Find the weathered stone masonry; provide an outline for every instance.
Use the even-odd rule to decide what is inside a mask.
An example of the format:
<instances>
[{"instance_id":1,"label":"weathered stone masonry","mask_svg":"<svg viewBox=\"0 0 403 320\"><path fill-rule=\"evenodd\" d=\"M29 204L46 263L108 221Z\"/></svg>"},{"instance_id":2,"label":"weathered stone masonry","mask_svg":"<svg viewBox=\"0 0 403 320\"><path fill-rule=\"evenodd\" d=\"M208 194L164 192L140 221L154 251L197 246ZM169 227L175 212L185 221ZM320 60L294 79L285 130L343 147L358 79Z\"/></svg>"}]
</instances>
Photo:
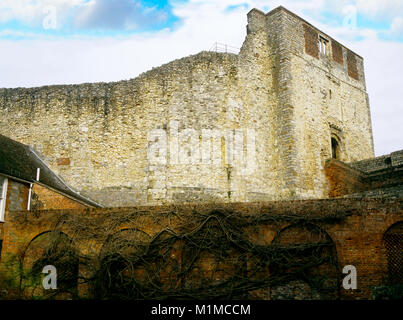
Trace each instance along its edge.
<instances>
[{"instance_id":1,"label":"weathered stone masonry","mask_svg":"<svg viewBox=\"0 0 403 320\"><path fill-rule=\"evenodd\" d=\"M106 206L123 206L190 201L253 201L327 197L328 187L324 172L324 161L331 157L331 136L336 137L340 145L340 160L348 162L366 159L373 156L371 121L364 77L363 59L292 13L281 7L265 14L255 9L248 14L247 35L239 55L210 52L202 52L196 55L177 60L147 72L132 80L120 82L10 89L0 89L0 133L34 147L53 170L69 184L83 194ZM156 129L164 130L169 135L173 121L177 121L179 134L186 129L194 129L203 144L202 130L208 129L226 132L226 136L213 137L220 153L212 155L212 161L204 164L201 159L195 164L171 164L152 165L147 157L147 150L152 142L149 138L150 131ZM241 132L245 141L248 128L256 132L256 167L253 172L243 173L241 163L229 163L227 158L233 136ZM319 51L317 40L320 35L329 41L327 56ZM168 148L167 159L171 156Z\"/></svg>"}]
</instances>

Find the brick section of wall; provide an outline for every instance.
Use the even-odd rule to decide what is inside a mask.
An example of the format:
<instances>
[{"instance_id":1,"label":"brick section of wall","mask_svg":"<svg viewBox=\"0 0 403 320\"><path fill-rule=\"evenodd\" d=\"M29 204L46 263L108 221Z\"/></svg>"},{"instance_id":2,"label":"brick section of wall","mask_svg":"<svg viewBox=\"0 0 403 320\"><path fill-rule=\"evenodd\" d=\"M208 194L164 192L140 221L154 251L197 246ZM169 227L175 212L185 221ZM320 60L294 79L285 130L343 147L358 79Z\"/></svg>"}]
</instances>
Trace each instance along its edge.
<instances>
[{"instance_id":1,"label":"brick section of wall","mask_svg":"<svg viewBox=\"0 0 403 320\"><path fill-rule=\"evenodd\" d=\"M338 197L353 193L362 192L362 191L370 189L370 183L365 175L358 171L348 166L342 162L334 159L329 159L331 160L326 161L325 168L325 173L328 180L329 186L328 196L332 198L333 197Z\"/></svg>"},{"instance_id":2,"label":"brick section of wall","mask_svg":"<svg viewBox=\"0 0 403 320\"><path fill-rule=\"evenodd\" d=\"M333 40L331 41L332 45L332 52L333 60L342 65L344 64L343 56L343 52L342 47L339 43Z\"/></svg>"},{"instance_id":3,"label":"brick section of wall","mask_svg":"<svg viewBox=\"0 0 403 320\"><path fill-rule=\"evenodd\" d=\"M393 166L390 157L386 156L382 156L374 159L362 161L346 164L340 161L333 159L326 160L325 171L329 186L328 197L337 197L349 195L368 197L379 197L400 198L403 193L403 165L399 165Z\"/></svg>"},{"instance_id":4,"label":"brick section of wall","mask_svg":"<svg viewBox=\"0 0 403 320\"><path fill-rule=\"evenodd\" d=\"M68 158L58 158L57 160L56 158L57 165L70 165L70 159Z\"/></svg>"},{"instance_id":5,"label":"brick section of wall","mask_svg":"<svg viewBox=\"0 0 403 320\"><path fill-rule=\"evenodd\" d=\"M86 206L63 195L49 189L45 187L35 184L33 187L32 192L31 209L34 210L62 209L78 209L85 208Z\"/></svg>"},{"instance_id":6,"label":"brick section of wall","mask_svg":"<svg viewBox=\"0 0 403 320\"><path fill-rule=\"evenodd\" d=\"M309 26L305 24L304 23L305 39L305 52L310 55L316 58L319 58L318 37L318 34L314 29Z\"/></svg>"},{"instance_id":7,"label":"brick section of wall","mask_svg":"<svg viewBox=\"0 0 403 320\"><path fill-rule=\"evenodd\" d=\"M347 51L347 61L348 75L354 79L359 80L359 76L357 66L356 56L352 51L348 50Z\"/></svg>"},{"instance_id":8,"label":"brick section of wall","mask_svg":"<svg viewBox=\"0 0 403 320\"><path fill-rule=\"evenodd\" d=\"M349 214L342 222L335 222L312 220L313 224L326 232L337 248L338 268L340 279L344 276L341 271L345 265L353 265L357 268L358 276L358 290L352 290L348 291L341 289L340 294L341 299L370 299L372 287L387 284L387 263L386 254L383 242L383 235L392 225L403 220L402 200L379 199L375 200L337 199L273 202L261 203L246 203L221 204L219 208L233 211L235 215L252 214L250 215L271 214L275 216L295 214L297 215L308 214L312 219L334 214ZM208 213L217 208L217 204L208 204L202 205L190 204L179 206L164 206L105 209L63 210L39 211L34 215L29 212L7 212L4 231L3 250L3 258L0 267L0 273L6 274L12 270L7 269L5 262L11 255L16 254L38 235L44 232L52 230L56 221L63 215L82 216L93 219L99 223L120 215L127 217L128 213L136 213L136 224L127 223L116 226L115 232L127 228L137 228L152 237L165 228L169 228L174 231L180 230L182 222L192 218L195 212L201 212ZM276 234L293 224L286 221L267 222L245 230L257 244L271 244ZM88 243L76 243L77 250L84 252L88 249ZM91 247L102 248L103 242L95 237ZM63 223L61 230L68 235L72 232L67 223Z\"/></svg>"}]
</instances>

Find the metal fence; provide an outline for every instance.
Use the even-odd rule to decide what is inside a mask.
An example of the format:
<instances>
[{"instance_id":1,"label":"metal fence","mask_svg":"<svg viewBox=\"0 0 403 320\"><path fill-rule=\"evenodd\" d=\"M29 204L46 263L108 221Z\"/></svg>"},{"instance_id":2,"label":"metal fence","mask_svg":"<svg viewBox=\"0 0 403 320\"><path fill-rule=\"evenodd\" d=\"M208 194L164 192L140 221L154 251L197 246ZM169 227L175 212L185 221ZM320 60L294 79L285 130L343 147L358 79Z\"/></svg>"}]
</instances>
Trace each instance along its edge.
<instances>
[{"instance_id":1,"label":"metal fence","mask_svg":"<svg viewBox=\"0 0 403 320\"><path fill-rule=\"evenodd\" d=\"M385 244L388 263L388 270L389 280L391 284L403 284L403 223L398 223L388 230L384 236L384 240Z\"/></svg>"},{"instance_id":2,"label":"metal fence","mask_svg":"<svg viewBox=\"0 0 403 320\"><path fill-rule=\"evenodd\" d=\"M238 54L240 50L240 48L239 48L225 44L215 42L213 46L211 47L209 51L225 53L229 53Z\"/></svg>"}]
</instances>

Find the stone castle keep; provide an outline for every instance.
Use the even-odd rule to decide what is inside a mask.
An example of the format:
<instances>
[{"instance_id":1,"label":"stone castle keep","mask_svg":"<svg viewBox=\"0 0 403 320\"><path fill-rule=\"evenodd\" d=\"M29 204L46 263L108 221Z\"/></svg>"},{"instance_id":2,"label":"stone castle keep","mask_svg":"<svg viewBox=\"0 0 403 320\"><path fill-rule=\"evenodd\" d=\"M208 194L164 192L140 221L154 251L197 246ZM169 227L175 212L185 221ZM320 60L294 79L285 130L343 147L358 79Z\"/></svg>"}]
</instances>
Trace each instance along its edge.
<instances>
[{"instance_id":1,"label":"stone castle keep","mask_svg":"<svg viewBox=\"0 0 403 320\"><path fill-rule=\"evenodd\" d=\"M334 157L346 163L374 157L370 112L362 58L310 24L280 6L267 14L255 9L249 12L246 37L239 54L204 52L174 61L145 73L132 80L119 82L9 89L0 89L0 133L17 141L32 146L53 171L82 195L108 207L195 201L243 202L327 197L329 189L324 170L325 160Z\"/></svg>"}]
</instances>

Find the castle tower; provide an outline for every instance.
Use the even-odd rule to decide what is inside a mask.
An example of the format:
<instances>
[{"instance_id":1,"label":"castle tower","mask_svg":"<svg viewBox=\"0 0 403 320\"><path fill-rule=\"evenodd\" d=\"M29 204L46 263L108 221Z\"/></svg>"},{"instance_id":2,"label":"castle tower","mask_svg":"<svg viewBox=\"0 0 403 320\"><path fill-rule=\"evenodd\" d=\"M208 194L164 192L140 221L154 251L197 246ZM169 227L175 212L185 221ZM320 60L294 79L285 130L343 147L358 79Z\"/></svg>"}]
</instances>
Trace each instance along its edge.
<instances>
[{"instance_id":1,"label":"castle tower","mask_svg":"<svg viewBox=\"0 0 403 320\"><path fill-rule=\"evenodd\" d=\"M259 32L267 36L270 55L268 61L273 79L272 89L276 95L276 107L272 124L275 128L280 152L284 167L282 171L285 177L285 186L290 186L290 196L295 194L297 198L316 197L326 197L326 183L323 172L323 165L325 160L332 157L347 162L374 157L374 152L371 119L362 58L301 18L281 6L265 14L255 8L248 13L248 37L258 37Z\"/></svg>"},{"instance_id":2,"label":"castle tower","mask_svg":"<svg viewBox=\"0 0 403 320\"><path fill-rule=\"evenodd\" d=\"M369 158L374 156L370 114L362 58L286 9L280 7L266 14L255 9L249 12L246 38L239 54L204 52L174 61L145 73L134 79L120 82L10 89L0 89L0 133L35 148L43 160L71 186L86 196L106 206L124 206L191 201L257 201L327 197L328 187L323 168L325 161L333 156L347 162Z\"/></svg>"}]
</instances>

